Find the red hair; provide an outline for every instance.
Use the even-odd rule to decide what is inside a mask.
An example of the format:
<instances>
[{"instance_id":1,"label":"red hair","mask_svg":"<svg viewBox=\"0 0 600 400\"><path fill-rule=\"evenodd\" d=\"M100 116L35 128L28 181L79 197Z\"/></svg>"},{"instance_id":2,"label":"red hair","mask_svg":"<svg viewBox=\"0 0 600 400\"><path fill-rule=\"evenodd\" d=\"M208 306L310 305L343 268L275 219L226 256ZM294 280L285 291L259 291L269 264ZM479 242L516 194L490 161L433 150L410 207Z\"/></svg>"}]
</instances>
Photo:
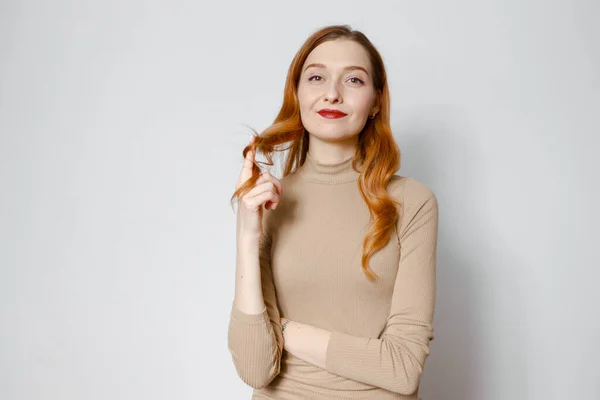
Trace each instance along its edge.
<instances>
[{"instance_id":1,"label":"red hair","mask_svg":"<svg viewBox=\"0 0 600 400\"><path fill-rule=\"evenodd\" d=\"M303 64L312 50L323 42L339 39L351 40L361 44L368 54L372 69L374 89L380 92L380 109L374 119L369 119L359 135L357 150L354 156L353 169L362 161L362 170L359 175L358 184L359 191L370 211L370 221L363 243L361 266L368 280L374 280L377 276L369 267L369 257L386 245L395 229L395 225L399 216L396 206L399 202L392 198L386 190L387 184L400 166L400 151L393 137L390 125L390 100L386 73L381 55L370 41L362 32L352 29L347 25L335 25L322 28L312 34L305 42L296 54L290 65L285 85L283 103L279 112L272 125L256 136L254 142L243 149L243 157L254 147L256 154L263 153L267 161L262 164L273 166L273 153L289 150L284 166L283 177L287 176L304 163L308 149L309 136L301 121L297 89ZM251 177L233 193L231 201L244 195L254 186L262 171L255 160Z\"/></svg>"}]
</instances>

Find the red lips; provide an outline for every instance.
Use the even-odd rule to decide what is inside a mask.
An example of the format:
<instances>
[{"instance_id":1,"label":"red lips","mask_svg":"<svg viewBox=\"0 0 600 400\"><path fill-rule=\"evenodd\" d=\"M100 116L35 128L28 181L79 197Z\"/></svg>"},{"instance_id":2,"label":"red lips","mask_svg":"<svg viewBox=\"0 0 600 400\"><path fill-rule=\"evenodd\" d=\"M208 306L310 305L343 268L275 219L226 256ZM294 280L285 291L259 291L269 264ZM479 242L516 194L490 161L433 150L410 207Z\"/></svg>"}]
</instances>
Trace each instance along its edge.
<instances>
[{"instance_id":1,"label":"red lips","mask_svg":"<svg viewBox=\"0 0 600 400\"><path fill-rule=\"evenodd\" d=\"M347 114L335 109L323 109L318 111L318 114L325 118L332 119L341 118L347 115Z\"/></svg>"}]
</instances>

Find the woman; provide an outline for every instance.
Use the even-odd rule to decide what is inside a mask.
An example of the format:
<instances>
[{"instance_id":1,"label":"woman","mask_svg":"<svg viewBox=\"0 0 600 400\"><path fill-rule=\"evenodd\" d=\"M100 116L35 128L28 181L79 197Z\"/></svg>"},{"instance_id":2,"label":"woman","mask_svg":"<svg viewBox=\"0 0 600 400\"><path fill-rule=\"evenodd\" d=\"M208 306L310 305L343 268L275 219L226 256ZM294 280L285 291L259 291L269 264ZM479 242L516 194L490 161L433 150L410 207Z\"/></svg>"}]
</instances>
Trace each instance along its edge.
<instances>
[{"instance_id":1,"label":"woman","mask_svg":"<svg viewBox=\"0 0 600 400\"><path fill-rule=\"evenodd\" d=\"M252 399L418 399L419 382L433 335L438 208L435 195L427 186L412 178L394 175L400 164L400 154L389 125L389 97L384 66L379 53L364 35L345 26L329 26L312 34L297 53L289 68L282 107L274 123L243 150L245 160L232 200L238 198L236 282L228 333L228 345L237 371L242 380L255 388ZM273 165L272 153L286 150L288 154L282 180L262 171L254 157L258 150L266 156L266 165Z\"/></svg>"}]
</instances>

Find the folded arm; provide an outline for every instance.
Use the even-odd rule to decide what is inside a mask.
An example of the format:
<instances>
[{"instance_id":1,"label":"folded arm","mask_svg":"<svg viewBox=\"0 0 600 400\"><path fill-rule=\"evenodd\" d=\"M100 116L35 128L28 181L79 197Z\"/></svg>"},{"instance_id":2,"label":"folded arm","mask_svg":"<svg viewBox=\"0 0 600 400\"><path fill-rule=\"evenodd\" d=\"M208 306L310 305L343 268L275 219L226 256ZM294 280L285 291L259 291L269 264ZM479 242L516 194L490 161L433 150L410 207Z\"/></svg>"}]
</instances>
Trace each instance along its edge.
<instances>
[{"instance_id":1,"label":"folded arm","mask_svg":"<svg viewBox=\"0 0 600 400\"><path fill-rule=\"evenodd\" d=\"M438 224L438 207L435 195L425 185L410 179L406 184L404 200L404 212L398 224L398 235L401 246L401 255L388 320L380 338L359 337L338 332L328 332L318 328L293 322L287 325L285 332L285 345L287 351L330 372L343 377L405 395L415 393L418 388L425 361L429 353L429 343L433 338L433 320L436 285L435 279Z\"/></svg>"},{"instance_id":2,"label":"folded arm","mask_svg":"<svg viewBox=\"0 0 600 400\"><path fill-rule=\"evenodd\" d=\"M228 331L228 348L231 354L237 373L244 382L254 388L261 388L268 385L279 373L283 346L283 338L281 330L280 318L270 264L270 253L271 243L268 235L264 234L261 238L259 246L260 280L265 307L261 313L255 314L249 314L239 309L233 301Z\"/></svg>"}]
</instances>

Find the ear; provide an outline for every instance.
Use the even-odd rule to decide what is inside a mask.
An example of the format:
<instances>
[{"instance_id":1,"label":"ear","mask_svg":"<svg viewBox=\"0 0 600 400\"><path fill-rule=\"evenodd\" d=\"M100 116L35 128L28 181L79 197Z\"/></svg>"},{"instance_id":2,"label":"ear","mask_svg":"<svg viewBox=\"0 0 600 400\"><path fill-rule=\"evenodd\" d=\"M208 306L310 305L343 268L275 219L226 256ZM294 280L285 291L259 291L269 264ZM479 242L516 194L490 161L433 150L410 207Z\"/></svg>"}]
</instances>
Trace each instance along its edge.
<instances>
[{"instance_id":1,"label":"ear","mask_svg":"<svg viewBox=\"0 0 600 400\"><path fill-rule=\"evenodd\" d=\"M374 102L374 104L371 110L370 114L377 114L381 108L382 96L381 90L378 89L377 92L376 98Z\"/></svg>"}]
</instances>

